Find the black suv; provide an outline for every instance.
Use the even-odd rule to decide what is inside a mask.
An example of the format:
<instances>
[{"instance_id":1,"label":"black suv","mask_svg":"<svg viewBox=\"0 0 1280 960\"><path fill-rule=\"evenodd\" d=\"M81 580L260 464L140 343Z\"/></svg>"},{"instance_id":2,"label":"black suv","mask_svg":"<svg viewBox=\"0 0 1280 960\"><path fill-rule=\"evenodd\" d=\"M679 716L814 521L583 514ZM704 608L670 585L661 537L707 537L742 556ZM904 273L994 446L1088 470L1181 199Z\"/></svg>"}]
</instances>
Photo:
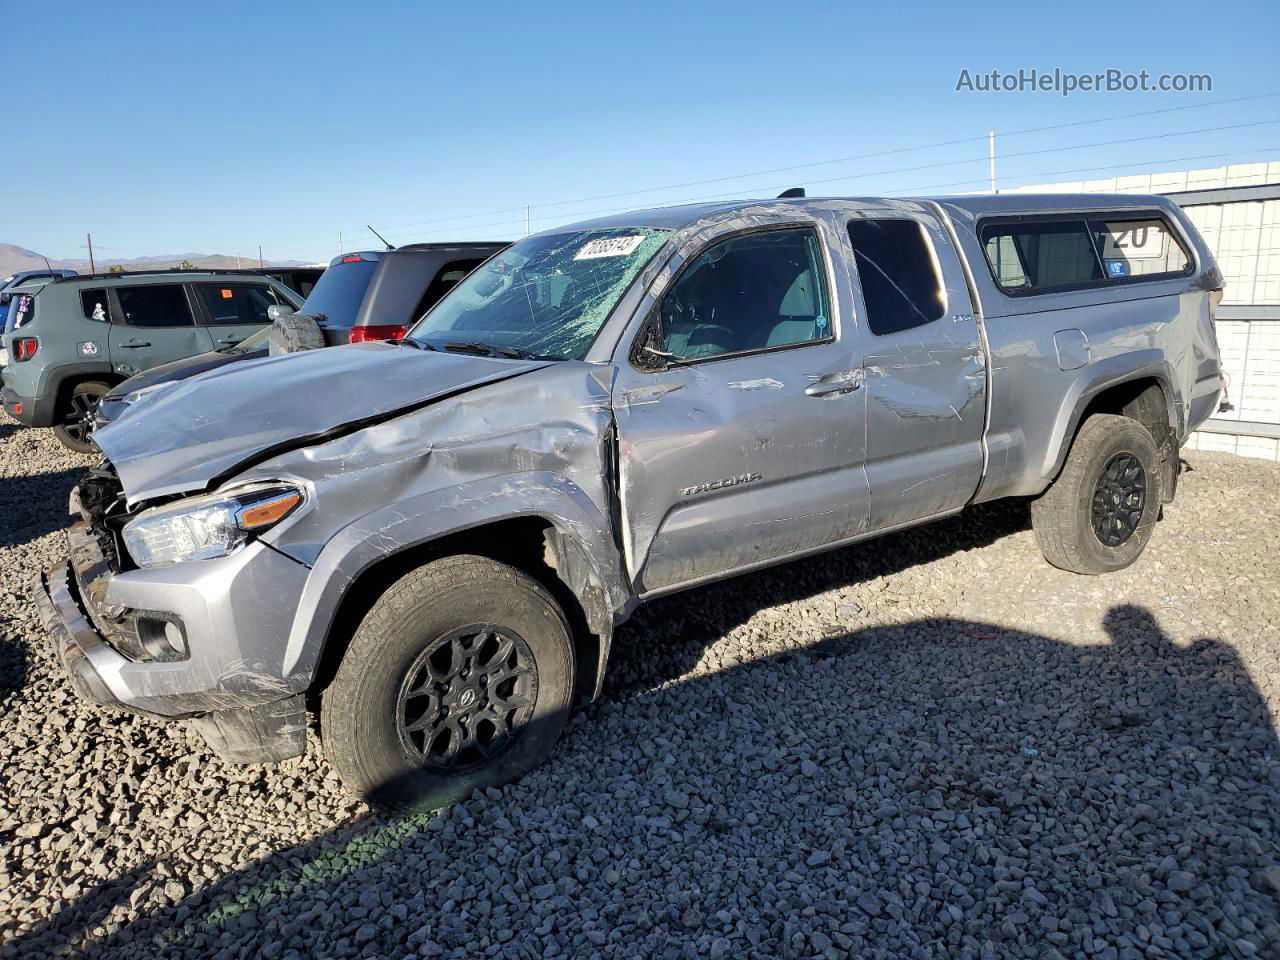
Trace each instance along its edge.
<instances>
[{"instance_id":1,"label":"black suv","mask_svg":"<svg viewBox=\"0 0 1280 960\"><path fill-rule=\"evenodd\" d=\"M349 253L333 259L298 312L315 318L328 345L398 338L460 280L491 256L509 246L507 242L415 243L392 250ZM120 384L103 398L95 414L98 427L115 419L126 406L165 384L183 380L226 364L265 357L268 353L269 326L241 343L156 367ZM289 311L282 305L273 309L273 313Z\"/></svg>"}]
</instances>

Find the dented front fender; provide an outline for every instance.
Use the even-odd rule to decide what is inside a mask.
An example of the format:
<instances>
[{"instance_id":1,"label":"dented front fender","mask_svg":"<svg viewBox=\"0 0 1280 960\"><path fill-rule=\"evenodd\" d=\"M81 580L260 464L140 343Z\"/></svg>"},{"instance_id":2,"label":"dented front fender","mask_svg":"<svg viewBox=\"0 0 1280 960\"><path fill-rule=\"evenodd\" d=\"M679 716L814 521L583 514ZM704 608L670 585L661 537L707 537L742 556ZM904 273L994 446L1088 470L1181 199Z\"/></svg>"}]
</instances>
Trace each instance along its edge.
<instances>
[{"instance_id":1,"label":"dented front fender","mask_svg":"<svg viewBox=\"0 0 1280 960\"><path fill-rule=\"evenodd\" d=\"M299 600L283 659L290 672L312 675L321 657L331 624L349 590L357 587L362 573L397 554L474 528L479 553L486 547L484 528L505 520L532 517L548 520L555 532L576 546L588 565L566 581L578 596L598 632L611 630L614 612L625 608L628 594L621 579L619 557L609 536L607 520L584 490L550 472L532 471L420 494L367 514L332 538L316 559Z\"/></svg>"},{"instance_id":2,"label":"dented front fender","mask_svg":"<svg viewBox=\"0 0 1280 960\"><path fill-rule=\"evenodd\" d=\"M606 641L614 622L628 611L631 600L615 541L610 468L613 440L612 367L571 361L477 388L467 394L319 444L289 451L255 466L236 481L270 478L298 482L308 488L314 508L264 537L271 546L312 568L297 605L284 656L289 673L311 675L319 662L333 618L346 594L368 569L398 553L475 528L478 553L487 549L483 527L521 517L540 517L552 525L563 568L557 572L578 597L594 631Z\"/></svg>"}]
</instances>

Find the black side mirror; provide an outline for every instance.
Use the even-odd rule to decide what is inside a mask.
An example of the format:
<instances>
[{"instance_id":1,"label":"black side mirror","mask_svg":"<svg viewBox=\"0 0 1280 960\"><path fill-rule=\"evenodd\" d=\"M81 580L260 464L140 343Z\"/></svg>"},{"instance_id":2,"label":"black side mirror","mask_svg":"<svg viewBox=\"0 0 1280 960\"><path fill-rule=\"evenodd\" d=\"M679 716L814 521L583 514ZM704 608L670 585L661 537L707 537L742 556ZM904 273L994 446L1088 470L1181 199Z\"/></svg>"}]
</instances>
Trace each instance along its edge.
<instances>
[{"instance_id":1,"label":"black side mirror","mask_svg":"<svg viewBox=\"0 0 1280 960\"><path fill-rule=\"evenodd\" d=\"M0 292L0 305L4 305L10 303L13 296L12 292L5 291L7 292Z\"/></svg>"}]
</instances>

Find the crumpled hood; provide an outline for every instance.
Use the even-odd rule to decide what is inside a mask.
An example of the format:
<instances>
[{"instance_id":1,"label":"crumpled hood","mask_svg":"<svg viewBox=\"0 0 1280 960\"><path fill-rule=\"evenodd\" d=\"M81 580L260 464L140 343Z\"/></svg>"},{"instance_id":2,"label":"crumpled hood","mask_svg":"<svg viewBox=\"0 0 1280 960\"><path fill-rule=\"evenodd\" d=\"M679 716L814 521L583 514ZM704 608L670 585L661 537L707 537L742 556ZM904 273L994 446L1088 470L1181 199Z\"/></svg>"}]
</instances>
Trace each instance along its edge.
<instances>
[{"instance_id":1,"label":"crumpled hood","mask_svg":"<svg viewBox=\"0 0 1280 960\"><path fill-rule=\"evenodd\" d=\"M546 366L547 362L498 359L472 355L434 352L383 343L365 343L229 364L179 383L131 407L116 420L93 435L96 443L117 470L129 503L173 493L200 489L247 461L326 439L328 435L387 419L440 398Z\"/></svg>"}]
</instances>

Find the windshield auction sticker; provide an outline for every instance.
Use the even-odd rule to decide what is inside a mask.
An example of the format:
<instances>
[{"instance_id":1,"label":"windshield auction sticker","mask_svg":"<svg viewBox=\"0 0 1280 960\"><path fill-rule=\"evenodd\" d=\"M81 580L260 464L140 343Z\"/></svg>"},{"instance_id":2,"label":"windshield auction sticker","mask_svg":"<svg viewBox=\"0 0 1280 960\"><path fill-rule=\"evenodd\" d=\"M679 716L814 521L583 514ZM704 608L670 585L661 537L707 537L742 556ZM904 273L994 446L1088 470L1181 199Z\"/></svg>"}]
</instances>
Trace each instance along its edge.
<instances>
[{"instance_id":1,"label":"windshield auction sticker","mask_svg":"<svg viewBox=\"0 0 1280 960\"><path fill-rule=\"evenodd\" d=\"M584 260L633 255L645 238L641 235L601 238L590 241L581 248L574 257L575 260Z\"/></svg>"}]
</instances>

